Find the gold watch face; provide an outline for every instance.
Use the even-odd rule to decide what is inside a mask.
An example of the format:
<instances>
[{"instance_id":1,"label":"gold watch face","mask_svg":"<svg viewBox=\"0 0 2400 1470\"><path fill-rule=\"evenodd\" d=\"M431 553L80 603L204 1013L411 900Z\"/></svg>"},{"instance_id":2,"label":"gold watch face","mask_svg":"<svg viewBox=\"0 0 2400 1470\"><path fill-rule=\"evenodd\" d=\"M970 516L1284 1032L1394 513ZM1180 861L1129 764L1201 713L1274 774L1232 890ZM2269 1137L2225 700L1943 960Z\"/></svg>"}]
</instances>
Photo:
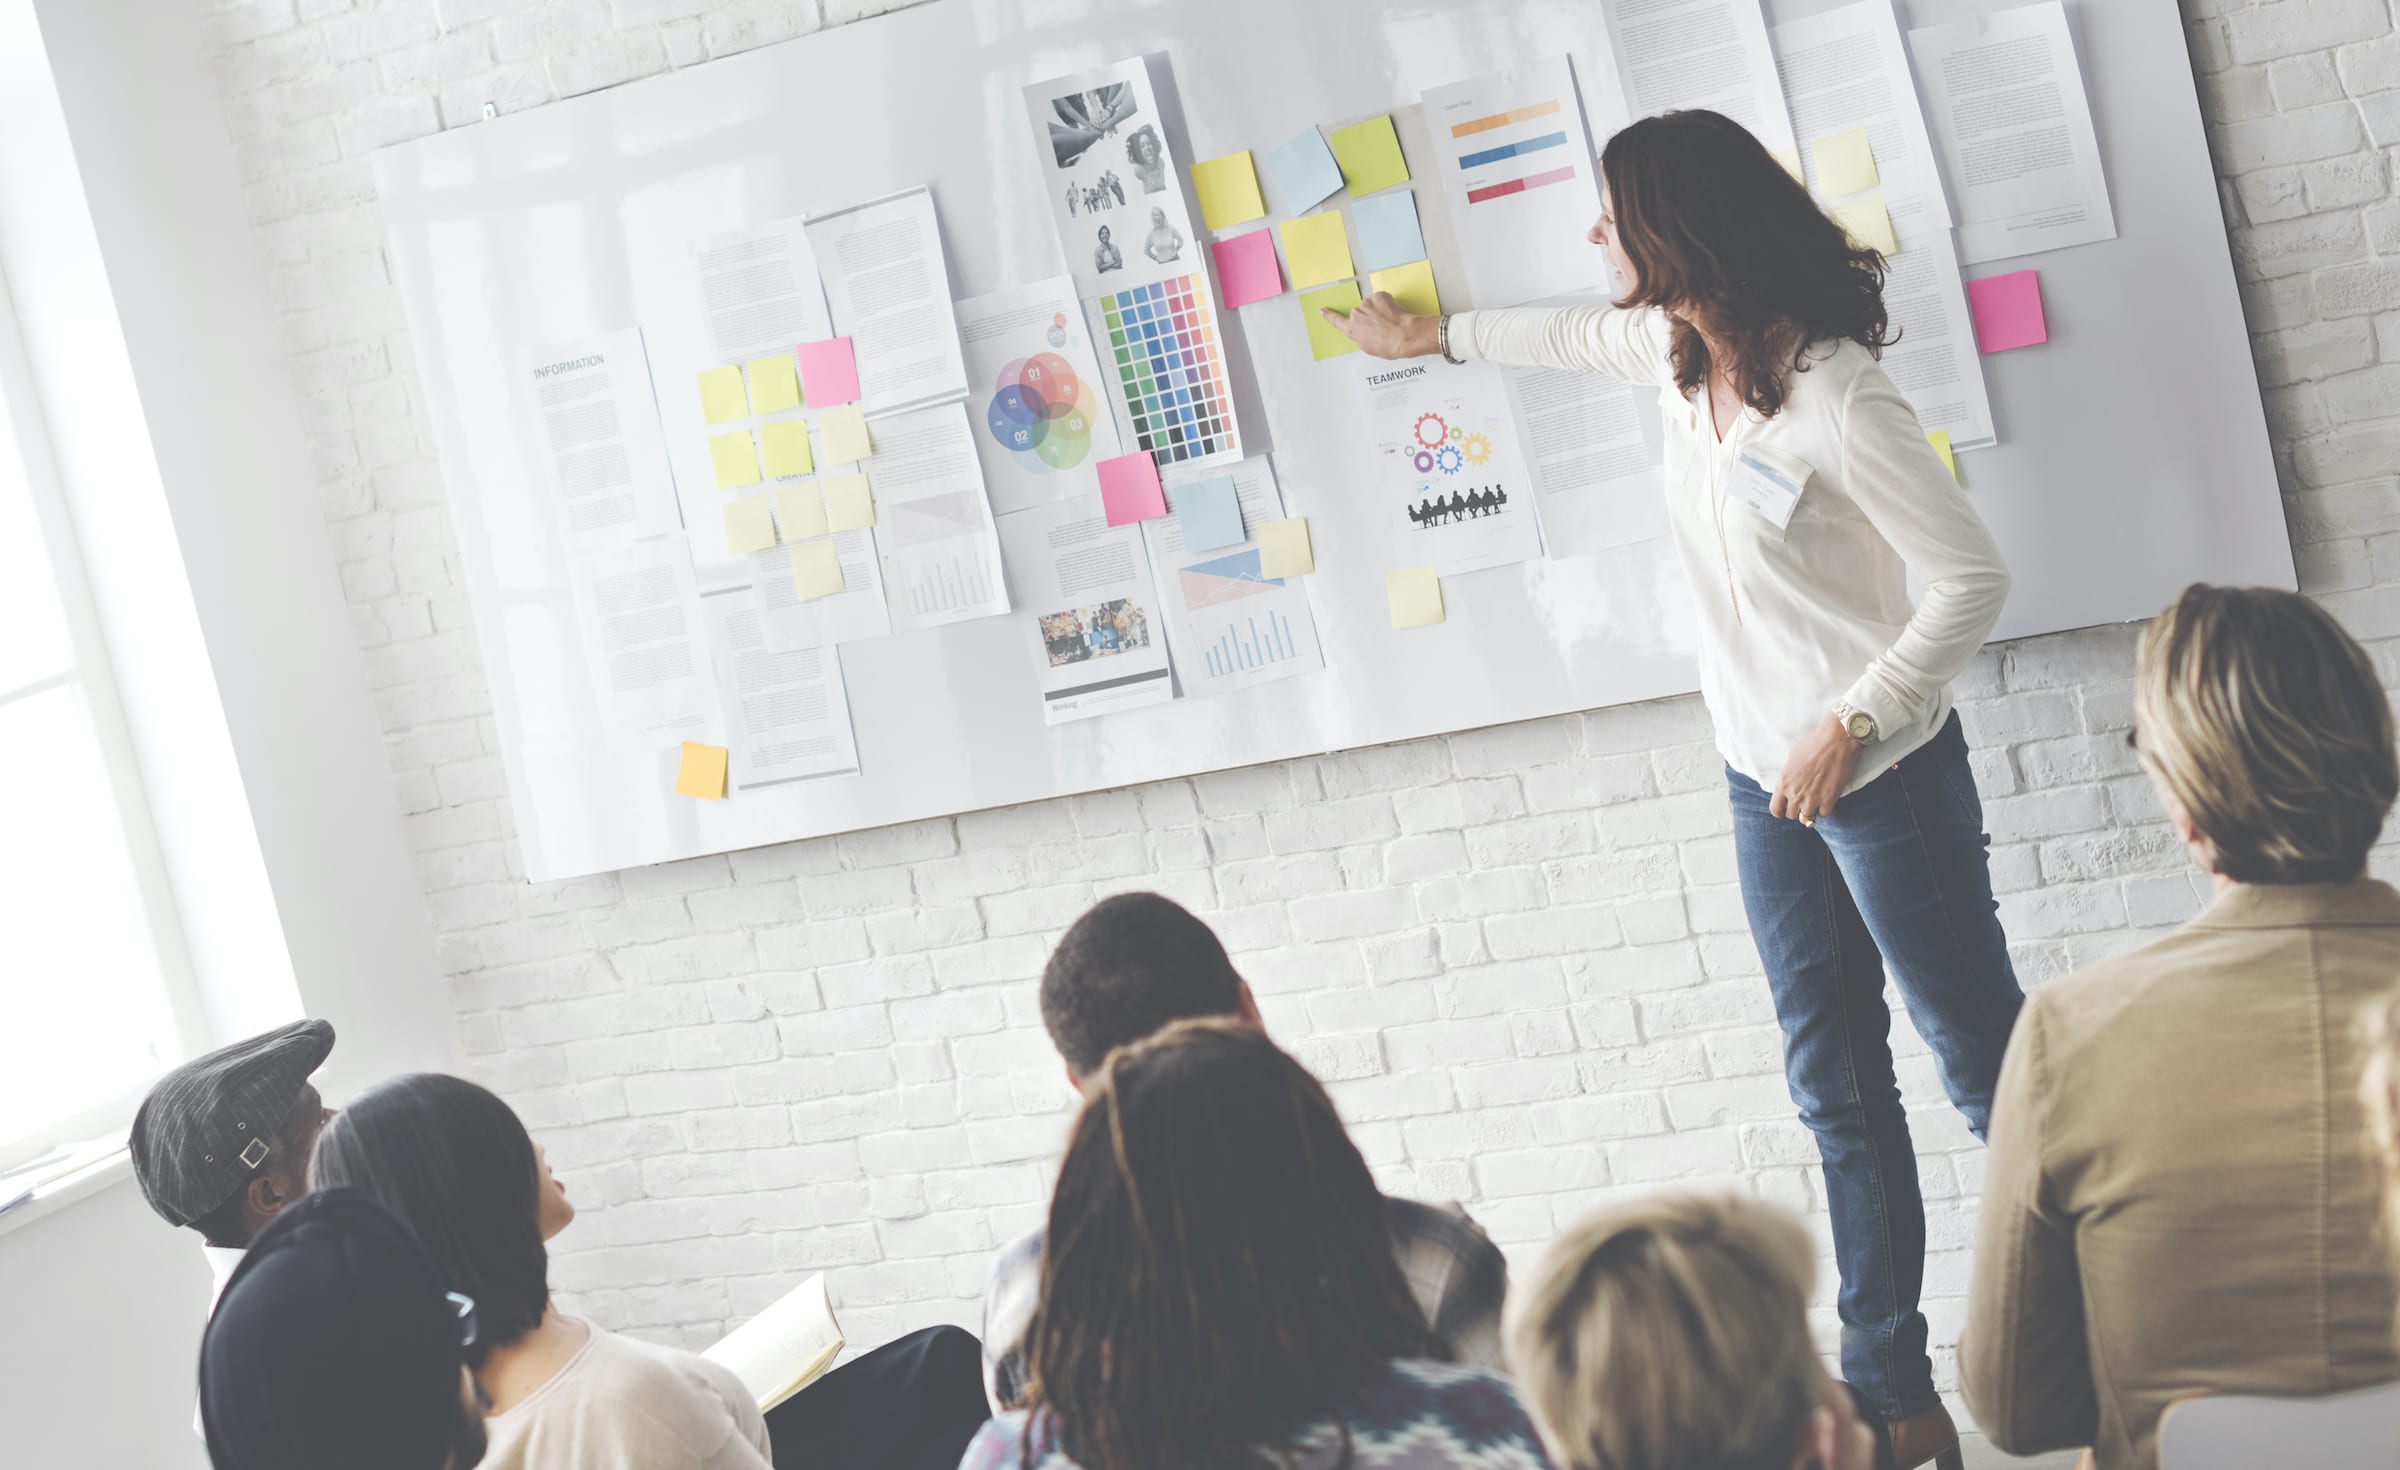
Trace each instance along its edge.
<instances>
[{"instance_id":1,"label":"gold watch face","mask_svg":"<svg viewBox=\"0 0 2400 1470\"><path fill-rule=\"evenodd\" d=\"M1847 722L1847 730L1852 739L1863 743L1871 739L1875 732L1875 724L1872 717L1863 713L1852 713Z\"/></svg>"}]
</instances>

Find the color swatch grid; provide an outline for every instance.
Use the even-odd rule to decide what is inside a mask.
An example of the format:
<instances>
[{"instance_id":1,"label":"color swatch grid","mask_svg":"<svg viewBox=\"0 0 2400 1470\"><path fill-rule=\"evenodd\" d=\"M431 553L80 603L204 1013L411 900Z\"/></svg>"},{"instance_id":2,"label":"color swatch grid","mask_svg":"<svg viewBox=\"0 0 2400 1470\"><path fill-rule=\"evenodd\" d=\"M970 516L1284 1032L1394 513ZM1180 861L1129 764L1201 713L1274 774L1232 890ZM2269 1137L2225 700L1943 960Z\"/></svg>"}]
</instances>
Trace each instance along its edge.
<instances>
[{"instance_id":1,"label":"color swatch grid","mask_svg":"<svg viewBox=\"0 0 2400 1470\"><path fill-rule=\"evenodd\" d=\"M1108 348L1113 354L1120 392L1137 445L1161 466L1239 452L1222 346L1204 277L1185 276L1100 297Z\"/></svg>"}]
</instances>

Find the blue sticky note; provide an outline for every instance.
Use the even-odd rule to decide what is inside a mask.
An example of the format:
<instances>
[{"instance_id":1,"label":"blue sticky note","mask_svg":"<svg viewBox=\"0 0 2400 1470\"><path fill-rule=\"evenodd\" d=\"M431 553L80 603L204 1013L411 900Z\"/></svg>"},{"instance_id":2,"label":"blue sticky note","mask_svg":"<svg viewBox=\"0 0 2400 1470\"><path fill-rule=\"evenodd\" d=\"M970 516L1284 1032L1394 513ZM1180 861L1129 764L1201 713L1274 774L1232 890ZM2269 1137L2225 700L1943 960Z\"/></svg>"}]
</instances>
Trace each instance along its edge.
<instances>
[{"instance_id":1,"label":"blue sticky note","mask_svg":"<svg viewBox=\"0 0 2400 1470\"><path fill-rule=\"evenodd\" d=\"M1338 163L1319 131L1311 126L1264 156L1264 164L1281 210L1297 216L1345 186Z\"/></svg>"},{"instance_id":2,"label":"blue sticky note","mask_svg":"<svg viewBox=\"0 0 2400 1470\"><path fill-rule=\"evenodd\" d=\"M1412 192L1397 192L1356 200L1352 207L1361 267L1370 273L1427 258Z\"/></svg>"},{"instance_id":3,"label":"blue sticky note","mask_svg":"<svg viewBox=\"0 0 2400 1470\"><path fill-rule=\"evenodd\" d=\"M1235 483L1230 476L1217 476L1178 487L1173 500L1185 551L1206 551L1241 543L1246 538Z\"/></svg>"}]
</instances>

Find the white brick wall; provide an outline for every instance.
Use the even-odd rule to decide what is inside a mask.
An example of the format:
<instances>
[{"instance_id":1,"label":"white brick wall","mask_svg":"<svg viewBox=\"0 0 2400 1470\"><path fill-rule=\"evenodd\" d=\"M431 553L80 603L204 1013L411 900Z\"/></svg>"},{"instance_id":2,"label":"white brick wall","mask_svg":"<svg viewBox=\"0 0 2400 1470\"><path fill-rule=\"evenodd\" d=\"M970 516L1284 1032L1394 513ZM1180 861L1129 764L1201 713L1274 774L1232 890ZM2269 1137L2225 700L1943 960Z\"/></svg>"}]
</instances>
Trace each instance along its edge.
<instances>
[{"instance_id":1,"label":"white brick wall","mask_svg":"<svg viewBox=\"0 0 2400 1470\"><path fill-rule=\"evenodd\" d=\"M799 1272L827 1267L856 1342L973 1314L990 1247L1037 1220L1069 1095L1039 1027L1034 983L1050 937L1099 894L1155 887L1206 914L1249 974L1276 1033L1326 1078L1390 1187L1465 1200L1503 1243L1528 1247L1598 1200L1672 1181L1726 1180L1814 1208L1814 1153L1781 1088L1773 1019L1738 904L1720 775L1696 701L1632 707L549 885L522 883L452 535L362 155L378 146L476 119L487 99L510 112L895 7L867 0L215 0L224 101L310 427L328 527L372 677L472 1067L519 1106L586 1213L559 1247L554 1278L581 1311L667 1340L703 1340ZM2400 89L2400 45L2389 0L2183 0L2304 581L2400 674ZM1995 839L1994 870L2024 978L2035 983L2187 918L2201 897L2124 745L2132 633L2102 629L1987 652L1959 687ZM1955 1335L1980 1162L1911 1038L1905 1063L1933 1222L1930 1306L1937 1344Z\"/></svg>"}]
</instances>

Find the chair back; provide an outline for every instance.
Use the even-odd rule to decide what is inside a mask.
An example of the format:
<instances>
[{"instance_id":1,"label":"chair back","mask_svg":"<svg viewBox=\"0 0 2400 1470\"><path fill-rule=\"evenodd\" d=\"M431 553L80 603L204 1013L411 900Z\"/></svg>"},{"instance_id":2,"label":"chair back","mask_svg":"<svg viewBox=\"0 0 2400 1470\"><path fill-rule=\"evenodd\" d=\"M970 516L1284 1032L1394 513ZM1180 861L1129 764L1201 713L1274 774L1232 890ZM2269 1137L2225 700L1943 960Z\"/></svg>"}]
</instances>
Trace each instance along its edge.
<instances>
[{"instance_id":1,"label":"chair back","mask_svg":"<svg viewBox=\"0 0 2400 1470\"><path fill-rule=\"evenodd\" d=\"M2312 1470L2389 1470L2400 1461L2400 1382L2318 1397L2213 1396L2184 1401L2171 1406L2161 1420L2159 1448L2161 1470L2249 1470L2278 1465L2306 1465Z\"/></svg>"}]
</instances>

